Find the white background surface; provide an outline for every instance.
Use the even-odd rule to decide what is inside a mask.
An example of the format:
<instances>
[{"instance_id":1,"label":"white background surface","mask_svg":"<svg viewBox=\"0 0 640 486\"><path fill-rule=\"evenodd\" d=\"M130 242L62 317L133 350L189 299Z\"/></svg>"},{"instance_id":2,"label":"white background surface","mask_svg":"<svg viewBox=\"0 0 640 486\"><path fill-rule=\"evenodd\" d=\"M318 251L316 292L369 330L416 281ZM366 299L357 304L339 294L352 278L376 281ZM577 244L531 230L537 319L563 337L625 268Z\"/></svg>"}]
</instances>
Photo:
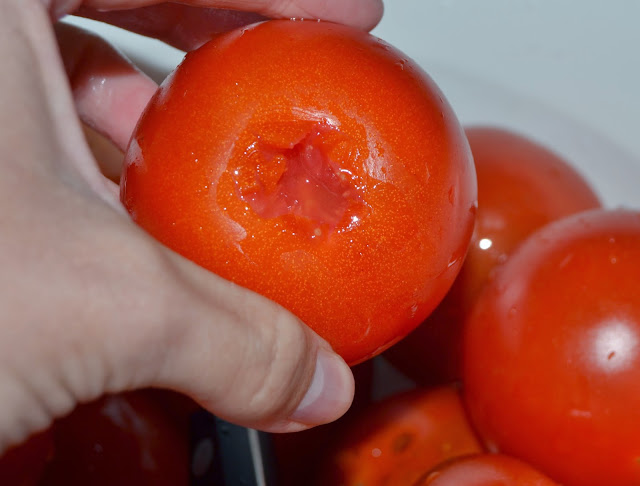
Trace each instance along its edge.
<instances>
[{"instance_id":1,"label":"white background surface","mask_svg":"<svg viewBox=\"0 0 640 486\"><path fill-rule=\"evenodd\" d=\"M385 17L374 33L402 50L420 64L439 84L463 123L491 123L513 128L551 146L578 167L593 184L608 205L640 206L640 59L637 52L640 47L640 0L613 0L606 2L591 0L387 0ZM160 43L90 22L73 20L100 32L121 48L158 81L181 60L183 54Z\"/></svg>"}]
</instances>

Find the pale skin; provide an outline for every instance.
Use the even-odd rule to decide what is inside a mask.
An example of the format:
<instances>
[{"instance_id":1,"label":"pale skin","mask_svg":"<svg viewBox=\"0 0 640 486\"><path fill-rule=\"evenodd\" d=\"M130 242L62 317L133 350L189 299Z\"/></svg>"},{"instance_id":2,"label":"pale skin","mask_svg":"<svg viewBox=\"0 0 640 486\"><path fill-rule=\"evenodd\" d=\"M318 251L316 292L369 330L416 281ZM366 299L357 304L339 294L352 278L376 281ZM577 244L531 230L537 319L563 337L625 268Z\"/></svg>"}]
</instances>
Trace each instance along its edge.
<instances>
[{"instance_id":1,"label":"pale skin","mask_svg":"<svg viewBox=\"0 0 640 486\"><path fill-rule=\"evenodd\" d=\"M196 48L214 32L255 20L258 15L275 18L312 17L347 23L370 30L382 16L382 0L186 0L168 7L155 0L1 0L0 13L0 187L0 453L84 403L104 394L146 387L169 388L186 394L217 415L241 425L279 432L299 430L336 419L350 407L354 386L351 371L330 346L292 315L274 303L211 274L160 245L133 224L119 202L117 185L103 176L83 136L80 119L124 150L137 119L157 86L96 37L67 26L53 26L58 18L74 12L112 22L160 39L186 50ZM243 13L230 13L209 8L233 9ZM172 19L182 18L178 29Z\"/></svg>"}]
</instances>

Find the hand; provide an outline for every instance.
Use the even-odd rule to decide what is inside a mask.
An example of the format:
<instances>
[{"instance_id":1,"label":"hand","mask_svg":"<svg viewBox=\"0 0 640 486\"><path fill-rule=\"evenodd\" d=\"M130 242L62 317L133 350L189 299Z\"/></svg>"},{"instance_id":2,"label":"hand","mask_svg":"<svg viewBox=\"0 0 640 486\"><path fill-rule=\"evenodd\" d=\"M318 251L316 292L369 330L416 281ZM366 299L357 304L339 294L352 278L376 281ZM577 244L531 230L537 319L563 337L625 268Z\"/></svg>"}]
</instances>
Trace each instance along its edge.
<instances>
[{"instance_id":1,"label":"hand","mask_svg":"<svg viewBox=\"0 0 640 486\"><path fill-rule=\"evenodd\" d=\"M102 175L84 139L78 117L124 150L139 114L157 86L97 37L62 24L57 25L58 50L51 20L75 11L154 36L188 50L201 44L213 33L254 20L256 14L274 17L309 16L347 22L366 29L374 26L383 11L379 0L277 1L191 0L190 5L164 4L151 0L3 0L0 4L0 57L3 61L3 75L0 81L0 428L0 452L68 412L76 405L104 394L149 386L173 389L189 395L218 416L239 424L271 431L293 431L336 419L349 407L353 393L353 378L347 365L317 335L278 305L205 271L154 241L132 223L119 203L117 186ZM235 13L203 7L238 8L246 13Z\"/></svg>"}]
</instances>

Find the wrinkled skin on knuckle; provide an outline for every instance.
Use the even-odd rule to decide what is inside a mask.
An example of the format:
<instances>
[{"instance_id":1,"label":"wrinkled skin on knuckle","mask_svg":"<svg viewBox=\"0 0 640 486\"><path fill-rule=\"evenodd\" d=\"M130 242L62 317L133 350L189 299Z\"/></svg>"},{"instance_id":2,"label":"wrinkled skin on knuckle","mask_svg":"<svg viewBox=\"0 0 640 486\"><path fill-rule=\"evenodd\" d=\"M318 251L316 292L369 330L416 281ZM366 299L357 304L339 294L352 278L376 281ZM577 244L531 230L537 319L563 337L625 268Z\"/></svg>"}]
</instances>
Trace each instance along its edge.
<instances>
[{"instance_id":1,"label":"wrinkled skin on knuckle","mask_svg":"<svg viewBox=\"0 0 640 486\"><path fill-rule=\"evenodd\" d=\"M113 370L108 387L112 389L125 389L145 386L156 381L160 366L165 359L166 351L183 331L188 319L179 319L177 315L187 316L184 310L191 308L188 296L176 283L175 273L168 250L138 231L135 227L131 234L118 244L118 251L114 259L120 263L112 271L109 280L119 287L111 297L111 305L119 308L118 316L121 332L115 333L110 330L109 321L104 323L104 339L108 370ZM113 314L106 314L107 319L113 319Z\"/></svg>"},{"instance_id":2,"label":"wrinkled skin on knuckle","mask_svg":"<svg viewBox=\"0 0 640 486\"><path fill-rule=\"evenodd\" d=\"M5 228L13 237L0 240L0 261L4 270L0 276L1 304L0 350L4 369L13 372L15 380L23 385L24 390L13 389L13 393L27 396L14 412L23 422L35 424L44 410L50 419L66 414L76 402L92 400L110 388L117 389L125 381L127 364L118 359L120 344L112 340L129 340L131 333L125 319L129 285L135 285L131 265L120 264L126 249L133 241L120 223L123 219L93 200L80 197L71 190L41 192L23 203L20 217L7 221ZM113 375L123 375L114 380ZM113 328L122 326L124 331Z\"/></svg>"},{"instance_id":3,"label":"wrinkled skin on knuckle","mask_svg":"<svg viewBox=\"0 0 640 486\"><path fill-rule=\"evenodd\" d=\"M242 378L245 385L238 391L243 394L243 400L252 414L257 414L255 425L261 427L287 418L301 401L311 381L315 367L315 348L311 331L290 314L277 306L273 312L255 323L254 330L256 338L252 340L252 345L245 348L248 353L247 360L252 365L246 368Z\"/></svg>"}]
</instances>

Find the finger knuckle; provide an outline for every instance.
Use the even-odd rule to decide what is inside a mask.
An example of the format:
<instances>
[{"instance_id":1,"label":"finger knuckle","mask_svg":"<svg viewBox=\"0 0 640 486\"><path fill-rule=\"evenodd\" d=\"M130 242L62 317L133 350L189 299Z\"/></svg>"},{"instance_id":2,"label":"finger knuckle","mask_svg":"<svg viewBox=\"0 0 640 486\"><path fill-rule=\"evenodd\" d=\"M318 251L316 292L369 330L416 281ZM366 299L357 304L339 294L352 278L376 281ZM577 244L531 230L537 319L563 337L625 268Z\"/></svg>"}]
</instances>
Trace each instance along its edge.
<instances>
[{"instance_id":1,"label":"finger knuckle","mask_svg":"<svg viewBox=\"0 0 640 486\"><path fill-rule=\"evenodd\" d=\"M260 328L261 352L255 354L260 358L252 367L256 372L251 380L253 386L246 389L250 394L247 398L250 408L259 412L264 420L273 420L289 415L301 399L312 376L315 363L311 333L293 316L283 310L277 310L266 322L262 322Z\"/></svg>"}]
</instances>

